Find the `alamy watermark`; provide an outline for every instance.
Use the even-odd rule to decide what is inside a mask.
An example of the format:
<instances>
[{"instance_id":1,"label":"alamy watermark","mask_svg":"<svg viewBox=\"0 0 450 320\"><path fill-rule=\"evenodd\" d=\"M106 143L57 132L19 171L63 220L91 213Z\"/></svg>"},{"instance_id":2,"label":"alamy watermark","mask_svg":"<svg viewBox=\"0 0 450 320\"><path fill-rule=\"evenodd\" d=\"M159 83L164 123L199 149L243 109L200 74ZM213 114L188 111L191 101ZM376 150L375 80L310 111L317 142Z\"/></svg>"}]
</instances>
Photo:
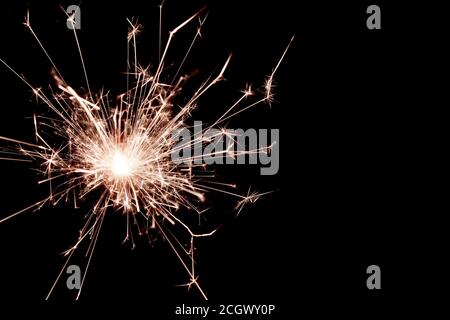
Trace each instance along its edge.
<instances>
[{"instance_id":1,"label":"alamy watermark","mask_svg":"<svg viewBox=\"0 0 450 320\"><path fill-rule=\"evenodd\" d=\"M171 158L175 163L198 164L196 165L205 164L209 165L216 164L257 164L261 165L260 171L261 175L276 175L279 169L279 129L222 129L210 128L204 129L201 121L195 121L192 130L185 128L178 129L172 134L172 138L176 141L176 146L172 149Z\"/></svg>"},{"instance_id":2,"label":"alamy watermark","mask_svg":"<svg viewBox=\"0 0 450 320\"><path fill-rule=\"evenodd\" d=\"M81 29L81 11L79 6L77 5L71 5L67 7L66 12L67 15L66 26L69 30L74 30L74 29L78 30Z\"/></svg>"}]
</instances>

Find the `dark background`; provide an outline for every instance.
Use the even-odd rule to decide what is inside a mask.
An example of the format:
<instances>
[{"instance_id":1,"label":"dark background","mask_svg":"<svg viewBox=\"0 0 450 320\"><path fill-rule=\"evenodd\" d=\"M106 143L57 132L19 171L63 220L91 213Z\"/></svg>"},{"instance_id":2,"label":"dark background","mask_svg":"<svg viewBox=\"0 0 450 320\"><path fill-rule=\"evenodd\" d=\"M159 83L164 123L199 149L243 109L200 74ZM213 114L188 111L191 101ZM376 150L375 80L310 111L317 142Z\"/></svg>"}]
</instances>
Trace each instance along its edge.
<instances>
[{"instance_id":1,"label":"dark background","mask_svg":"<svg viewBox=\"0 0 450 320\"><path fill-rule=\"evenodd\" d=\"M250 184L259 191L278 190L249 207L237 218L225 209L233 199L221 200L212 206L211 221L223 225L215 236L197 242L199 281L213 304L276 304L278 316L303 312L312 307L316 313L346 311L364 315L382 310L407 292L419 294L419 286L425 282L417 253L423 251L426 224L420 229L417 214L425 207L419 191L421 174L415 145L423 143L424 123L417 121L421 111L413 105L423 99L416 80L422 71L419 42L427 38L408 6L377 1L322 1L311 4L280 0L272 2L212 1L168 1L164 4L163 35L206 4L209 15L202 32L202 39L192 52L186 71L197 69L204 75L220 67L230 51L234 56L226 74L227 81L222 83L205 98L195 118L213 121L250 81L259 90L293 34L297 37L276 76L276 102L271 106L260 106L232 120L229 127L281 128L281 165L277 176L259 176L257 166L217 168L224 181L236 181L244 193ZM163 320L180 303L204 303L195 288L190 291L175 286L188 280L166 242L157 241L151 246L142 241L134 251L121 243L125 231L123 217L113 212L103 228L79 303L104 301L132 305L146 316L161 312ZM72 244L82 223L80 212L65 205L25 214L0 226L0 305L14 300L24 303L41 303L64 261L59 254ZM156 1L128 1L117 3L83 1L81 5L82 25L79 36L92 88L97 91L103 87L119 94L125 87L126 17L138 17L145 29L138 39L140 63L157 63L158 10ZM35 85L45 87L52 83L48 61L22 23L26 10L30 9L31 23L56 64L74 88L85 86L71 31L65 28L64 8L73 2L62 1L57 4L42 4L28 1L2 5L0 27L1 47L0 56ZM6 69L0 67L1 99L0 135L33 141L31 115L38 107L27 87ZM46 189L37 187L35 173L23 164L3 161L1 165L1 218L45 196ZM369 291L366 287L366 267L372 264L380 265L382 273L382 291ZM195 29L194 24L175 37L176 45L167 60L180 59ZM382 12L382 30L366 29L366 7L378 3ZM63 280L48 304L72 300L74 294L65 289Z\"/></svg>"}]
</instances>

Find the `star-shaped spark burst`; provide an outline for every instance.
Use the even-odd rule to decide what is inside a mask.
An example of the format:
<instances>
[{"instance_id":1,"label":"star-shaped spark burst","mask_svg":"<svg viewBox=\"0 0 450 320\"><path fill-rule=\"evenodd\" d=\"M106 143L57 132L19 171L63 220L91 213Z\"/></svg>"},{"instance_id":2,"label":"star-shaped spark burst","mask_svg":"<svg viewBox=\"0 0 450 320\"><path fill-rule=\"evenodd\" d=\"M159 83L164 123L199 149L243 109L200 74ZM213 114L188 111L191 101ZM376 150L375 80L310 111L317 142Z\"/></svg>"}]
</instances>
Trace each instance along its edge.
<instances>
[{"instance_id":1,"label":"star-shaped spark burst","mask_svg":"<svg viewBox=\"0 0 450 320\"><path fill-rule=\"evenodd\" d=\"M175 107L175 99L183 94L183 86L187 77L177 77L193 45L200 36L200 31L206 17L201 18L203 8L171 31L164 50L160 49L158 66L153 72L148 68L140 67L137 60L136 38L143 26L129 20L128 47L129 56L127 78L127 91L117 97L115 104L111 106L111 99L104 93L95 94L91 91L75 27L74 36L79 52L88 91L81 93L72 88L63 77L32 28L28 13L24 24L34 37L52 65L56 88L49 93L33 86L4 61L0 61L28 86L39 101L43 102L52 113L51 117L34 115L36 143L0 136L0 139L11 144L0 152L5 155L1 160L28 161L37 164L42 177L38 184L49 184L49 196L1 220L4 222L24 212L36 210L49 203L55 205L67 199L73 199L75 206L95 191L96 196L76 243L64 253L68 259L47 295L48 299L77 247L89 238L87 270L105 217L111 208L126 215L127 224L125 240L131 240L134 246L132 225L144 224L146 230L155 229L167 240L189 275L188 287L195 286L206 300L206 295L200 287L194 265L194 238L211 236L215 231L198 235L175 213L180 209L194 210L200 215L203 211L201 207L207 192L216 191L238 198L238 214L245 204L254 202L267 193L248 192L245 196L228 190L234 186L217 182L214 175L205 174L205 164L196 164L194 157L180 164L172 160L171 155L179 147L172 134L185 127L200 98L214 85L221 81L230 62L231 54L225 61L219 73L201 85L182 107ZM174 36L179 30L196 20L200 23L189 48L171 81L167 83L162 81L164 62ZM291 41L266 81L264 97L245 105L246 98L254 94L249 84L238 100L230 106L214 124L203 129L203 133L255 105L272 101L273 78L291 43ZM169 227L176 224L181 225L190 236L190 249L186 250L174 237ZM189 142L189 147L206 143L211 139L203 134ZM237 156L233 151L227 150L215 156ZM271 152L266 148L258 148L247 153ZM217 134L227 135L226 130ZM83 285L86 271L82 280Z\"/></svg>"}]
</instances>

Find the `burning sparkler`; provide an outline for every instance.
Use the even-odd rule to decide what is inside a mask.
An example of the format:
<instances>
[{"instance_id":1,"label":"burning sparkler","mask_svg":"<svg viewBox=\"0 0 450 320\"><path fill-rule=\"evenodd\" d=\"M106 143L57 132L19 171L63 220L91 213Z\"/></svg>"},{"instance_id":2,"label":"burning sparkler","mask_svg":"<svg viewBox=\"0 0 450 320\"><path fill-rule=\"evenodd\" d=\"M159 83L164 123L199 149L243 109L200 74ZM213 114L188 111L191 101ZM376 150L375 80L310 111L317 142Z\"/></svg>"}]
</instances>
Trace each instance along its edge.
<instances>
[{"instance_id":1,"label":"burning sparkler","mask_svg":"<svg viewBox=\"0 0 450 320\"><path fill-rule=\"evenodd\" d=\"M32 89L33 94L51 110L53 117L33 115L36 142L32 143L2 136L0 139L12 143L2 159L18 161L30 160L38 164L42 177L38 184L49 184L49 196L1 220L2 223L24 212L36 210L47 204L57 205L61 200L72 199L75 205L94 191L98 193L76 243L64 253L67 257L66 262L50 290L47 299L51 294L75 250L84 240L91 239L87 251L88 263L80 285L83 285L104 219L111 207L126 215L127 224L125 240L130 240L134 246L132 225L144 221L146 229L157 229L167 241L186 270L190 279L188 285L197 287L203 297L208 299L199 284L194 265L194 239L211 235L217 230L197 235L175 212L183 208L202 214L202 203L207 192L213 191L225 193L238 199L238 214L246 203L257 201L264 193L248 192L245 196L229 190L234 186L215 181L214 176L205 174L205 165L196 163L193 155L190 161L179 163L172 161L171 154L186 145L178 145L172 134L186 126L199 99L214 85L221 81L230 62L231 54L225 61L219 73L200 86L181 108L174 108L175 100L181 93L187 77L178 77L179 72L199 34L205 20L202 9L171 31L164 50L160 50L159 64L154 72L139 66L137 59L136 37L142 26L129 20L128 51L134 58L134 66L128 60L127 91L117 97L115 106L110 106L110 100L107 94L95 94L91 91L77 33L73 27L74 36L80 56L88 92L84 95L70 87L45 49L31 25L28 13L24 24L34 37L53 67L53 75L58 90L49 94L33 86L0 58L3 64ZM196 20L200 23L198 29L172 81L167 83L162 81L163 66L174 35L188 24ZM263 97L244 106L245 99L254 93L249 86L215 123L202 130L205 131L258 104L271 101L273 78L291 43L292 38L272 72L266 80ZM181 225L190 236L190 246L188 250L182 247L169 229L171 225ZM201 136L189 141L190 146L206 143L211 137ZM237 156L232 151L226 150L215 154L224 157ZM248 151L248 153L270 152L271 146ZM53 134L45 136L41 133L50 127ZM56 141L64 141L60 146Z\"/></svg>"}]
</instances>

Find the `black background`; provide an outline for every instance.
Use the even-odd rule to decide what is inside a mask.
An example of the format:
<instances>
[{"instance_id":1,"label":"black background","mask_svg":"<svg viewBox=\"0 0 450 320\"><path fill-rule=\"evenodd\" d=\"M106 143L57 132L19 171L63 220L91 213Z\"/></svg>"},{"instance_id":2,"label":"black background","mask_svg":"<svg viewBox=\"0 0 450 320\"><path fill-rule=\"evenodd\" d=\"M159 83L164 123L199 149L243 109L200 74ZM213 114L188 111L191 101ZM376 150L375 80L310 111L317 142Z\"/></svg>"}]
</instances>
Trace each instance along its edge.
<instances>
[{"instance_id":1,"label":"black background","mask_svg":"<svg viewBox=\"0 0 450 320\"><path fill-rule=\"evenodd\" d=\"M196 118L213 120L249 81L259 89L293 34L296 38L276 77L276 101L271 107L260 106L233 120L229 127L281 128L281 165L277 176L259 176L257 167L217 168L225 181L236 181L244 193L249 185L260 191L279 190L244 210L238 218L225 210L227 199L212 207L213 221L224 225L215 236L197 243L200 282L213 304L277 304L277 316L298 313L317 304L316 313L344 310L363 315L381 310L406 292L416 291L424 277L417 277L411 287L411 266L418 266L417 251L422 250L424 236L417 229L416 214L423 206L418 190L417 156L412 145L420 143L423 123L415 121L420 113L410 102L422 99L415 80L421 69L418 43L425 38L419 24L414 24L409 6L376 1L382 11L382 30L367 30L366 23L368 1L321 1L311 4L280 0L272 2L212 1L166 1L163 18L163 35L206 4L209 15L199 44L193 51L186 70L197 68L204 74L218 68L231 51L233 56L226 78L202 103ZM79 304L104 301L133 306L145 315L161 313L160 319L168 318L178 303L204 303L197 291L174 286L188 279L166 242L158 241L152 247L142 241L135 250L121 244L124 234L123 217L113 212L104 226ZM82 223L80 211L63 205L20 216L0 225L0 304L19 300L22 304L42 302L63 261L59 253L69 247ZM141 64L156 63L157 49L158 3L154 1L130 1L114 3L81 2L82 26L79 35L92 89L108 88L116 94L125 88L126 17L138 17L145 29L139 38ZM44 87L51 83L50 64L22 23L26 10L30 9L32 25L57 65L74 88L84 86L81 68L71 32L65 28L65 14L60 8L72 3L64 1L57 4L22 2L1 5L0 56L35 85ZM24 85L6 69L0 67L1 101L0 135L32 140L33 134L30 116L39 106ZM45 196L46 189L37 187L35 173L23 164L3 161L1 165L1 218ZM382 269L382 291L369 291L366 287L366 267L373 263ZM175 37L176 45L169 59L179 59L195 28L190 27ZM60 285L48 304L73 300L73 294Z\"/></svg>"}]
</instances>

